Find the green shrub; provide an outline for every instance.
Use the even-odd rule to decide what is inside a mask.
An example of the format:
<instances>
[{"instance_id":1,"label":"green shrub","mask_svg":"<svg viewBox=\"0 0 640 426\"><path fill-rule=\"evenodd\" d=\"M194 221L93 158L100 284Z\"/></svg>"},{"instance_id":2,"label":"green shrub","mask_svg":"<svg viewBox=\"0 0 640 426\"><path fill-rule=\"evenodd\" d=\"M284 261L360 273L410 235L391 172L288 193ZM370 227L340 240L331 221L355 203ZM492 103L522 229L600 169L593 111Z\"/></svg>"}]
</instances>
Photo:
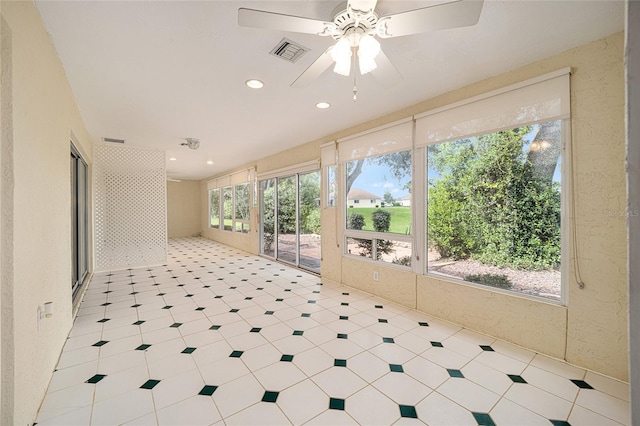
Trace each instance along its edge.
<instances>
[{"instance_id":1,"label":"green shrub","mask_svg":"<svg viewBox=\"0 0 640 426\"><path fill-rule=\"evenodd\" d=\"M358 230L362 230L362 229L366 224L363 215L356 213L351 213L347 218L347 229Z\"/></svg>"},{"instance_id":2,"label":"green shrub","mask_svg":"<svg viewBox=\"0 0 640 426\"><path fill-rule=\"evenodd\" d=\"M371 217L374 229L378 232L388 232L390 227L391 218L391 214L387 211L379 209L373 212Z\"/></svg>"}]
</instances>

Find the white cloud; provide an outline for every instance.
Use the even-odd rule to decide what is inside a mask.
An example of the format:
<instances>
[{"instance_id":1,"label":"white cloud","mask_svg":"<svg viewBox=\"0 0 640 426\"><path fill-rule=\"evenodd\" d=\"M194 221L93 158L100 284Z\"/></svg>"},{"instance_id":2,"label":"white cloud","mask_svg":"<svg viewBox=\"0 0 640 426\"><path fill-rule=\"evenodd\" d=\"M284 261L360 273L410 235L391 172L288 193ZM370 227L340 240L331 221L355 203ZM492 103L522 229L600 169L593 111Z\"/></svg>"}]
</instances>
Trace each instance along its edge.
<instances>
[{"instance_id":1,"label":"white cloud","mask_svg":"<svg viewBox=\"0 0 640 426\"><path fill-rule=\"evenodd\" d=\"M385 182L383 185L384 188L393 188L394 186L394 184L389 182Z\"/></svg>"}]
</instances>

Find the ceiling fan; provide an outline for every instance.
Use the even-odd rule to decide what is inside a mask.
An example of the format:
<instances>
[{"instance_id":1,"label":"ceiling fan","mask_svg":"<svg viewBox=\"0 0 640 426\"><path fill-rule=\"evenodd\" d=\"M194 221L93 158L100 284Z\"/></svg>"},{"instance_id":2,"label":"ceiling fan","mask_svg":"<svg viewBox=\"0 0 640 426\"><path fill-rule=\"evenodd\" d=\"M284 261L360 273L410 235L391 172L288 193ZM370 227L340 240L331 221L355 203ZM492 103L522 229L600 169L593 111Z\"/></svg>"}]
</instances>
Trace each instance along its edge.
<instances>
[{"instance_id":1,"label":"ceiling fan","mask_svg":"<svg viewBox=\"0 0 640 426\"><path fill-rule=\"evenodd\" d=\"M386 85L393 85L402 79L399 73L381 49L377 38L382 39L410 35L425 32L475 25L478 21L483 5L483 0L457 0L420 9L383 16L379 16L376 11L377 0L348 0L346 4L336 9L331 22L241 7L238 11L239 26L313 34L321 36L332 37L336 42L314 61L290 86L295 87L303 87L308 85L334 63L334 73L349 76L357 61L360 74L372 73ZM354 83L354 101L357 90Z\"/></svg>"}]
</instances>

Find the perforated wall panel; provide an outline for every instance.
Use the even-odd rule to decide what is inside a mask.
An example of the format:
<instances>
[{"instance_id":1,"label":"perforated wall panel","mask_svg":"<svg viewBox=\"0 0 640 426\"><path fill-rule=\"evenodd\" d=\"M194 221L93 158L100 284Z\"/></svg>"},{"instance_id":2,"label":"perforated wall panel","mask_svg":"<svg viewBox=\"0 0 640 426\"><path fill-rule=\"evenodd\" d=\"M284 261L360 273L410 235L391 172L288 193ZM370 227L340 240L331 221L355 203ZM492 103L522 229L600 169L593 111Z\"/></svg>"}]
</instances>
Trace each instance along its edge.
<instances>
[{"instance_id":1,"label":"perforated wall panel","mask_svg":"<svg viewBox=\"0 0 640 426\"><path fill-rule=\"evenodd\" d=\"M95 146L94 155L95 259L95 271L113 270L166 263L167 254L166 181L165 156L163 151L100 144Z\"/></svg>"}]
</instances>

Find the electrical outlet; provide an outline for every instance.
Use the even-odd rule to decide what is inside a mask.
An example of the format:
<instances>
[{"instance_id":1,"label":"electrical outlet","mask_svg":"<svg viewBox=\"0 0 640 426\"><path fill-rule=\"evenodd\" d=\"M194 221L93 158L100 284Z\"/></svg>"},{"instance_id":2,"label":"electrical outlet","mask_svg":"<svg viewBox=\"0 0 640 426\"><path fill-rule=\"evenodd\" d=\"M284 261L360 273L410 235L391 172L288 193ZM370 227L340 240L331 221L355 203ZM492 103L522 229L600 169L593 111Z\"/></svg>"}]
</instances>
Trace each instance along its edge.
<instances>
[{"instance_id":1,"label":"electrical outlet","mask_svg":"<svg viewBox=\"0 0 640 426\"><path fill-rule=\"evenodd\" d=\"M374 271L373 274L373 279L374 281L378 281L379 280L379 276L377 271Z\"/></svg>"}]
</instances>

